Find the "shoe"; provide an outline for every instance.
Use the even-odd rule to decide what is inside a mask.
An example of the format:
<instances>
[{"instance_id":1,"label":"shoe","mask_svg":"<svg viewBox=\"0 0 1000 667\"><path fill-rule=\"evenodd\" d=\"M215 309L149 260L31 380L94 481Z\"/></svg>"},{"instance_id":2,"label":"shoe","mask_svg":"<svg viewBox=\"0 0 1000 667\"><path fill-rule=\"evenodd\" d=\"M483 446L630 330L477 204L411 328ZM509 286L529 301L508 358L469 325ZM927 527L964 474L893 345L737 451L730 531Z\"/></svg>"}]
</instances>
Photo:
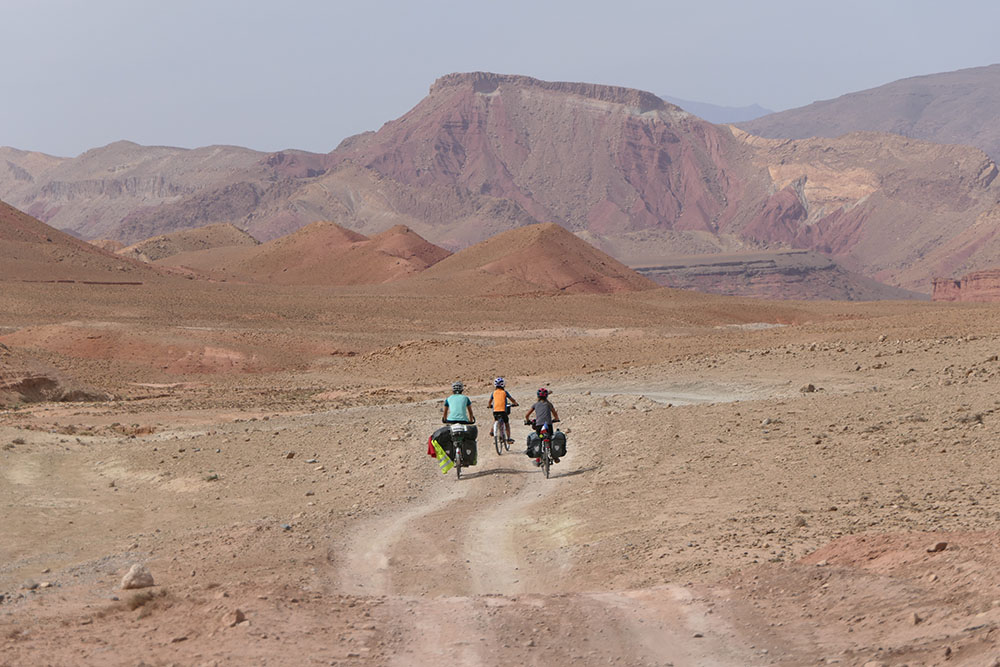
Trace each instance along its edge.
<instances>
[{"instance_id":1,"label":"shoe","mask_svg":"<svg viewBox=\"0 0 1000 667\"><path fill-rule=\"evenodd\" d=\"M513 439L508 439L507 442L509 444L514 444L515 440Z\"/></svg>"},{"instance_id":2,"label":"shoe","mask_svg":"<svg viewBox=\"0 0 1000 667\"><path fill-rule=\"evenodd\" d=\"M556 457L553 457L553 461L554 463L558 463L560 462L560 458Z\"/></svg>"},{"instance_id":3,"label":"shoe","mask_svg":"<svg viewBox=\"0 0 1000 667\"><path fill-rule=\"evenodd\" d=\"M540 467L541 465L541 461L538 457L534 460L534 464L536 467Z\"/></svg>"}]
</instances>

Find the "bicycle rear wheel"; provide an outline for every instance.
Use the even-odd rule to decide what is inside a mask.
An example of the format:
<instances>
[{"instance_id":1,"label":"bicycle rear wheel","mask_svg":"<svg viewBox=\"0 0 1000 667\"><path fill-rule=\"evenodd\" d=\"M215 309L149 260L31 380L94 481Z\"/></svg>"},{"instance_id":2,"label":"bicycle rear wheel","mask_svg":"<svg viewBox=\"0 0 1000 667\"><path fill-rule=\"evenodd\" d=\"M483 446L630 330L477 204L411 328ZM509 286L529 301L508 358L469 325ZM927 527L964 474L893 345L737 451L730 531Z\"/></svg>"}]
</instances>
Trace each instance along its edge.
<instances>
[{"instance_id":1,"label":"bicycle rear wheel","mask_svg":"<svg viewBox=\"0 0 1000 667\"><path fill-rule=\"evenodd\" d=\"M506 439L505 433L503 433L503 422L498 420L494 425L494 444L498 455L502 455L503 443L505 443Z\"/></svg>"},{"instance_id":2,"label":"bicycle rear wheel","mask_svg":"<svg viewBox=\"0 0 1000 667\"><path fill-rule=\"evenodd\" d=\"M455 461L456 479L459 480L461 479L462 464L462 451L461 453L462 443L456 443L455 452Z\"/></svg>"},{"instance_id":3,"label":"bicycle rear wheel","mask_svg":"<svg viewBox=\"0 0 1000 667\"><path fill-rule=\"evenodd\" d=\"M546 479L548 479L550 475L551 457L551 446L549 441L543 441L542 463L543 473Z\"/></svg>"}]
</instances>

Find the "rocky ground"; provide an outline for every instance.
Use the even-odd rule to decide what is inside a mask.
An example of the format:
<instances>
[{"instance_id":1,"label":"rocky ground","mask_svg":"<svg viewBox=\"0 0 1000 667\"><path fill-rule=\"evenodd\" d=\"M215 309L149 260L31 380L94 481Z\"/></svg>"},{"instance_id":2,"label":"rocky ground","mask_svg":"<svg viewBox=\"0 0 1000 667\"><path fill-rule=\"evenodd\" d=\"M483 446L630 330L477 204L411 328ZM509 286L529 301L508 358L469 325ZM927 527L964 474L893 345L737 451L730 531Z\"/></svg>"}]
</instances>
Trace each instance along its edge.
<instances>
[{"instance_id":1,"label":"rocky ground","mask_svg":"<svg viewBox=\"0 0 1000 667\"><path fill-rule=\"evenodd\" d=\"M362 292L184 284L164 298L146 287L22 285L0 291L0 342L114 398L98 402L12 404L0 413L0 595L0 665L358 664L873 665L999 664L1000 597L996 421L1000 311L986 304L771 304L661 291L633 295L479 299L458 307L429 297L401 298ZM551 386L571 450L548 481L518 451L528 430L515 421L516 445L499 456L481 428L479 463L458 481L424 453L452 378L467 381L482 428L490 378L504 373L515 397L527 404L539 385ZM123 591L120 580L135 562L149 567L155 586Z\"/></svg>"}]
</instances>

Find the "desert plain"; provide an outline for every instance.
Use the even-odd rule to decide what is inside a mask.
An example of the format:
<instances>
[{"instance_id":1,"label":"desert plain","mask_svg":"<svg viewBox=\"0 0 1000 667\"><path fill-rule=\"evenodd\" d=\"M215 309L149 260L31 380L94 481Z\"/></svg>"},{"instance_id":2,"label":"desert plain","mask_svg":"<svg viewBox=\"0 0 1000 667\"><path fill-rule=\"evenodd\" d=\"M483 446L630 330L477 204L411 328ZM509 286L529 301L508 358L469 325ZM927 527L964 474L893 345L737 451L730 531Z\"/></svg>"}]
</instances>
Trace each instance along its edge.
<instances>
[{"instance_id":1,"label":"desert plain","mask_svg":"<svg viewBox=\"0 0 1000 667\"><path fill-rule=\"evenodd\" d=\"M0 354L42 365L90 401L10 403L0 414L0 664L9 665L940 665L998 665L1000 610L997 396L1000 312L995 304L919 302L767 302L662 288L613 294L469 296L371 286L336 288L167 279L132 285L0 282ZM426 455L427 438L440 422L441 402L455 378L465 381L480 425L479 462L458 480ZM547 480L522 452L528 430L520 420L539 386L550 387L570 449ZM516 400L513 447L498 456L488 435L487 396L496 375L504 375ZM121 579L134 562L144 564L155 578L153 587L122 591Z\"/></svg>"}]
</instances>

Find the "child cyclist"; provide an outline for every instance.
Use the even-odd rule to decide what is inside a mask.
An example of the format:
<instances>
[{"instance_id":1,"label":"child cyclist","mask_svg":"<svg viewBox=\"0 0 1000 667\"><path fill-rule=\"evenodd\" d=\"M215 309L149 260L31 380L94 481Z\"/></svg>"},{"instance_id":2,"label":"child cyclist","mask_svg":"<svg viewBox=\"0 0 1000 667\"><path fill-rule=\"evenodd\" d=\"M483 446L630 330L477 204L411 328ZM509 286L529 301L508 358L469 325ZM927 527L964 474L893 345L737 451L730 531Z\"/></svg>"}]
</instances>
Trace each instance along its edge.
<instances>
[{"instance_id":1,"label":"child cyclist","mask_svg":"<svg viewBox=\"0 0 1000 667\"><path fill-rule=\"evenodd\" d=\"M524 423L532 425L536 432L540 432L544 426L548 425L548 432L552 434L553 426L553 422L559 421L558 413L555 408L548 400L549 391L544 386L537 391L537 396L538 400L526 414ZM535 458L536 465L540 465L540 459ZM555 463L559 462L559 458L552 458ZM534 419L531 418L534 413Z\"/></svg>"},{"instance_id":2,"label":"child cyclist","mask_svg":"<svg viewBox=\"0 0 1000 667\"><path fill-rule=\"evenodd\" d=\"M510 407L520 405L505 388L505 381L503 377L497 377L494 381L495 389L489 398L488 406L493 412L495 427L498 422L504 424L506 435L507 444L513 444L514 440L511 437L509 418Z\"/></svg>"}]
</instances>

